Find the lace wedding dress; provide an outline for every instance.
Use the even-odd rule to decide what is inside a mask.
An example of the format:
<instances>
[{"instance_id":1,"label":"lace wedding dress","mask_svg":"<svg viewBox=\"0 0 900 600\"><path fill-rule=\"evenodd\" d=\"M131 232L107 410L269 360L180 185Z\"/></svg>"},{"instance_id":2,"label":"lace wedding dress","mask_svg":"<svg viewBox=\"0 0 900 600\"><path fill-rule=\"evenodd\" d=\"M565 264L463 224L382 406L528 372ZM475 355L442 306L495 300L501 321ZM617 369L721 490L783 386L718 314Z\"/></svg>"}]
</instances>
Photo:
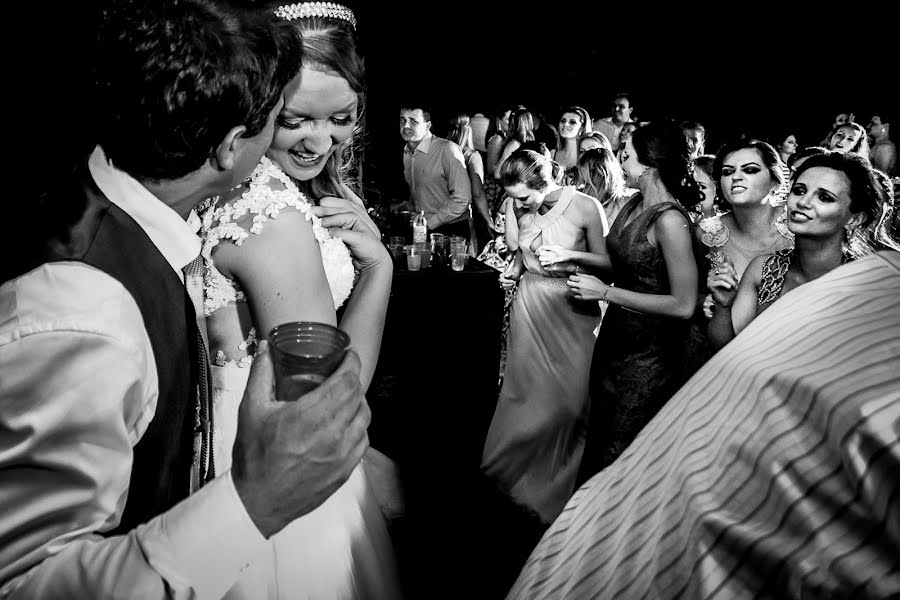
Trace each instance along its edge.
<instances>
[{"instance_id":1,"label":"lace wedding dress","mask_svg":"<svg viewBox=\"0 0 900 600\"><path fill-rule=\"evenodd\" d=\"M210 335L214 412L214 456L217 472L230 468L232 449L236 434L239 407L247 381L260 332L253 327L246 296L239 286L216 269L211 253L219 243L231 243L239 247L250 235L265 235L267 221L275 219L284 211L299 211L310 222L321 251L324 268L336 309L350 296L355 275L349 251L342 240L332 237L311 211L311 205L289 177L272 161L264 157L249 179L249 187L239 199L224 203L213 199L201 207L203 254L207 261L205 277L205 312ZM393 598L398 596L392 549L382 516L366 480L361 463L347 482L317 509L295 521L270 539L267 554L250 564L226 598L303 598L316 599Z\"/></svg>"}]
</instances>

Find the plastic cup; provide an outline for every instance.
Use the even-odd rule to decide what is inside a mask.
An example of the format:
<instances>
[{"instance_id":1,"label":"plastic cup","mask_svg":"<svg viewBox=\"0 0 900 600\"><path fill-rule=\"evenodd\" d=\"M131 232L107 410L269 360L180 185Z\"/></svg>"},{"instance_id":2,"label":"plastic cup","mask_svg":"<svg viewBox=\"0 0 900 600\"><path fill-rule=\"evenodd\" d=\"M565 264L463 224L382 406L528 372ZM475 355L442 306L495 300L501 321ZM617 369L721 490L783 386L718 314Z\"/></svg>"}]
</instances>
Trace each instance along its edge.
<instances>
[{"instance_id":1,"label":"plastic cup","mask_svg":"<svg viewBox=\"0 0 900 600\"><path fill-rule=\"evenodd\" d=\"M343 360L350 345L350 338L345 332L329 324L314 322L289 322L274 327L269 333L270 350L274 369L276 396L279 400L293 401L317 387L336 370Z\"/></svg>"},{"instance_id":2,"label":"plastic cup","mask_svg":"<svg viewBox=\"0 0 900 600\"><path fill-rule=\"evenodd\" d=\"M461 252L455 252L451 253L451 267L453 271L463 271L465 267L468 258L468 254L464 250Z\"/></svg>"},{"instance_id":3,"label":"plastic cup","mask_svg":"<svg viewBox=\"0 0 900 600\"><path fill-rule=\"evenodd\" d=\"M407 261L407 269L410 271L419 271L421 264L422 250L414 245L407 245L404 247Z\"/></svg>"},{"instance_id":4,"label":"plastic cup","mask_svg":"<svg viewBox=\"0 0 900 600\"><path fill-rule=\"evenodd\" d=\"M424 269L430 267L431 253L431 249L429 244L425 243L418 243L413 245L415 245L421 254L420 264L420 268Z\"/></svg>"},{"instance_id":5,"label":"plastic cup","mask_svg":"<svg viewBox=\"0 0 900 600\"><path fill-rule=\"evenodd\" d=\"M391 243L389 250L396 265L400 265L404 260L405 254L404 245Z\"/></svg>"}]
</instances>

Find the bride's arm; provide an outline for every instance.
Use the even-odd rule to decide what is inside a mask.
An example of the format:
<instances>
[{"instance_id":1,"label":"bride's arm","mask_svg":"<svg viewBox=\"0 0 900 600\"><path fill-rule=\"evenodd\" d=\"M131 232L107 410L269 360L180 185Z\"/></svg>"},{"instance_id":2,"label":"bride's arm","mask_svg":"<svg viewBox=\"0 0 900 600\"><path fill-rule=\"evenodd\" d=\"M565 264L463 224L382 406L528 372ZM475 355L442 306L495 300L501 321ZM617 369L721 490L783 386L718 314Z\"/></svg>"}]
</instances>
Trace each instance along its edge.
<instances>
[{"instance_id":1,"label":"bride's arm","mask_svg":"<svg viewBox=\"0 0 900 600\"><path fill-rule=\"evenodd\" d=\"M393 266L390 255L381 243L368 233L357 231L340 229L332 230L332 234L343 239L352 250L359 275L341 320L339 327L350 335L355 351L359 354L361 362L360 381L363 391L367 390L375 370L380 350L393 273ZM362 261L360 257L362 252L367 252L370 259ZM365 250L359 250L363 245L372 247Z\"/></svg>"},{"instance_id":2,"label":"bride's arm","mask_svg":"<svg viewBox=\"0 0 900 600\"><path fill-rule=\"evenodd\" d=\"M260 233L246 238L241 246L221 242L216 249L215 260L218 269L237 282L245 293L252 313L253 323L260 339L264 339L275 325L292 321L314 321L337 325L331 291L325 274L318 242L314 235L311 222L306 220L305 215L295 209L287 208L280 212L277 218L266 220ZM356 339L350 341L355 345Z\"/></svg>"},{"instance_id":3,"label":"bride's arm","mask_svg":"<svg viewBox=\"0 0 900 600\"><path fill-rule=\"evenodd\" d=\"M299 211L288 208L281 211L277 218L264 221L262 233L247 237L240 248L231 244L221 245L216 255L217 266L238 282L247 296L257 333L262 339L275 325L292 321L314 321L337 325L331 290L325 274L318 242L314 235L311 222ZM360 274L339 326L351 337L351 344L361 360L360 381L365 390L369 385L378 359L392 274L390 259L380 242L372 234L356 231L338 231L353 253Z\"/></svg>"},{"instance_id":4,"label":"bride's arm","mask_svg":"<svg viewBox=\"0 0 900 600\"><path fill-rule=\"evenodd\" d=\"M393 274L392 260L381 240L380 233L363 206L349 200L334 198L323 198L313 210L321 219L322 226L327 228L332 236L340 237L348 247L353 257L354 265L359 271L359 276L341 319L340 328L350 335L355 348L361 359L360 381L364 391L368 388L378 360Z\"/></svg>"}]
</instances>

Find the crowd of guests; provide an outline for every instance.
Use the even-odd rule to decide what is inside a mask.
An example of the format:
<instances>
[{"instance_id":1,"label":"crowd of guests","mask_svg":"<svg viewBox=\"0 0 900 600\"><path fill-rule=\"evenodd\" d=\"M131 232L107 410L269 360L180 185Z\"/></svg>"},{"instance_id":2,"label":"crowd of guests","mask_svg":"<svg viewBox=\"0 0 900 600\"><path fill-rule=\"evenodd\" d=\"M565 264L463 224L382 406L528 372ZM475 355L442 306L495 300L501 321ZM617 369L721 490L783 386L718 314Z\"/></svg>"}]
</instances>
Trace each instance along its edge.
<instances>
[{"instance_id":1,"label":"crowd of guests","mask_svg":"<svg viewBox=\"0 0 900 600\"><path fill-rule=\"evenodd\" d=\"M483 450L481 470L504 495L546 525L557 529L575 491L620 458L691 377L781 297L879 249L900 249L896 205L896 148L889 138L889 118L875 115L864 128L849 114L839 115L822 143L801 149L794 133L770 142L745 136L725 143L713 153L707 152L707 129L699 122L664 119L637 122L631 118L631 97L623 93L614 99L611 117L592 121L586 109L574 105L563 110L555 129L522 105L491 116L458 114L447 137L460 145L463 166L476 162L471 183L470 235L480 261L500 272L499 282L506 292L499 397ZM560 532L555 546L543 548L551 558L570 535L587 544L591 533ZM538 578L541 597L555 597L544 570ZM550 143L540 141L536 121L555 133ZM569 570L552 559L556 566L552 579L561 583ZM409 200L418 207L415 190ZM416 109L427 120L428 110Z\"/></svg>"},{"instance_id":2,"label":"crowd of guests","mask_svg":"<svg viewBox=\"0 0 900 600\"><path fill-rule=\"evenodd\" d=\"M390 461L368 446L366 394L378 361L393 275L393 262L352 178L366 87L353 10L335 3L167 1L107 3L97 37L94 147L68 164L62 158L22 193L38 218L20 223L27 241L4 259L0 308L0 597L283 598L398 598L405 594L386 522L396 499ZM399 110L410 207L424 214L432 231L469 238L472 253L494 270L506 294L505 356L497 409L486 438L481 470L506 494L550 528L510 593L514 597L625 595L634 583L667 595L723 590L733 596L771 571L775 591L854 585L877 593L898 589L896 489L881 485L896 468L898 324L884 318L896 305L899 272L892 176L896 159L886 114L872 118L866 130L844 114L820 147L798 150L795 135L776 144L746 138L705 155L706 130L697 122L634 121L630 96L621 94L608 118L593 120L582 106L565 108L556 126L521 105L496 115L457 115L444 138L433 135L429 109L412 104ZM314 389L293 397L276 397L269 331L302 320L342 329L353 341L340 366ZM828 510L781 509L796 547L745 533L761 510L741 490L768 497L766 488L740 482L782 440L778 474ZM802 348L815 358L785 376L769 368L738 386L717 375L760 349L788 356ZM703 396L713 383L738 392L731 411ZM810 553L824 545L840 569L810 570ZM774 439L754 437L781 413L792 425ZM838 444L821 444L803 428L823 424ZM811 514L830 538L817 541L803 529ZM748 515L725 523L737 495ZM713 465L678 477L700 455ZM842 449L802 465L805 456L836 445ZM804 345L788 336L803 326L814 329ZM808 308L802 319L787 318L781 306ZM715 494L718 505L698 508L694 497ZM849 461L852 477L828 479ZM711 473L705 484L691 487L699 471ZM801 390L786 402L780 390ZM852 296L836 304L827 293Z\"/></svg>"},{"instance_id":3,"label":"crowd of guests","mask_svg":"<svg viewBox=\"0 0 900 600\"><path fill-rule=\"evenodd\" d=\"M893 182L896 158L887 120L875 115L865 130L848 115L840 116L821 146L799 149L793 133L773 144L747 137L723 144L715 154L706 153L707 130L700 122L632 121L630 96L622 93L613 100L611 117L592 121L584 108L575 105L562 111L552 148L536 139L533 113L523 106L490 117L482 132L488 170L478 170L478 195L485 198L491 212L485 219L494 236L478 247L480 260L501 272L500 283L508 294L500 395L483 453L483 471L516 502L534 511L547 524L554 520L576 488L615 460L678 389L712 356L780 296L879 246L898 249ZM466 154L475 154L472 120L464 114L455 119L454 136L461 130ZM881 149L873 165L869 138Z\"/></svg>"}]
</instances>

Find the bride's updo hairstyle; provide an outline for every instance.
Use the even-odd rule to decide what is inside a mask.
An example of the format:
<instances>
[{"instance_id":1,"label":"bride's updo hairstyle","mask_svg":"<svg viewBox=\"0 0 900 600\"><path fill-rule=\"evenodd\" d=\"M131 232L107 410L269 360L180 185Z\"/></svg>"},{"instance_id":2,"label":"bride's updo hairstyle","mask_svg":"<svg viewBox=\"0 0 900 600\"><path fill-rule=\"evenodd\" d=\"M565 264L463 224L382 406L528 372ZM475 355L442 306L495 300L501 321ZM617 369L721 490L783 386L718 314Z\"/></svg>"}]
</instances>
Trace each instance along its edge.
<instances>
[{"instance_id":1,"label":"bride's updo hairstyle","mask_svg":"<svg viewBox=\"0 0 900 600\"><path fill-rule=\"evenodd\" d=\"M358 50L355 14L344 4L321 2L290 3L246 0L243 6L263 11L282 26L292 28L301 34L302 42L302 67L334 74L346 80L349 86L358 96L358 118L354 126L353 135L329 156L322 171L314 178L308 181L296 181L297 187L312 201L326 196L347 197L344 186L349 186L361 192L361 182L357 181L357 164L356 155L361 149L362 133L364 129L365 83L365 69L364 62Z\"/></svg>"},{"instance_id":2,"label":"bride's updo hairstyle","mask_svg":"<svg viewBox=\"0 0 900 600\"><path fill-rule=\"evenodd\" d=\"M631 140L637 155L637 160L644 166L657 168L660 179L667 190L683 207L692 207L704 198L693 176L693 170L687 141L680 126L668 121L654 121L644 126L639 127L633 132Z\"/></svg>"},{"instance_id":3,"label":"bride's updo hairstyle","mask_svg":"<svg viewBox=\"0 0 900 600\"><path fill-rule=\"evenodd\" d=\"M530 189L543 193L551 183L558 181L562 170L558 163L535 151L519 149L513 152L503 164L500 170L500 182L505 187L510 187L521 183Z\"/></svg>"}]
</instances>

